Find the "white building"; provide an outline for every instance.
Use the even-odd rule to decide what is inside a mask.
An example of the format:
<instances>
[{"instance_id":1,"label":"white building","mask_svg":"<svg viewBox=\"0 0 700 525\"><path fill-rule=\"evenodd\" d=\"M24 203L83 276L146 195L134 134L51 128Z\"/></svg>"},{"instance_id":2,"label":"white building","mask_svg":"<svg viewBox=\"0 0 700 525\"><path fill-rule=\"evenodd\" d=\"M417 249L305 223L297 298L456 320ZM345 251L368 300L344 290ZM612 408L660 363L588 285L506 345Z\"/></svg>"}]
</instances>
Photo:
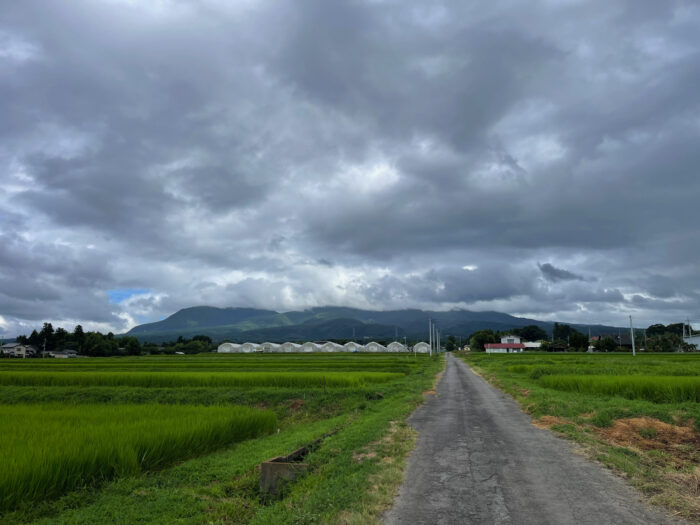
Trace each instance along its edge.
<instances>
[{"instance_id":1,"label":"white building","mask_svg":"<svg viewBox=\"0 0 700 525\"><path fill-rule=\"evenodd\" d=\"M12 357L16 357L27 358L25 357L36 355L37 351L35 347L15 342L13 343L8 343L1 346L0 353Z\"/></svg>"},{"instance_id":2,"label":"white building","mask_svg":"<svg viewBox=\"0 0 700 525\"><path fill-rule=\"evenodd\" d=\"M507 334L501 337L501 343L504 344L510 344L512 343L519 344L521 343L521 339L518 335Z\"/></svg>"},{"instance_id":3,"label":"white building","mask_svg":"<svg viewBox=\"0 0 700 525\"><path fill-rule=\"evenodd\" d=\"M412 349L415 353L422 353L429 354L431 350L429 344L425 342L419 342L414 345Z\"/></svg>"},{"instance_id":4,"label":"white building","mask_svg":"<svg viewBox=\"0 0 700 525\"><path fill-rule=\"evenodd\" d=\"M537 349L541 348L541 342L524 342L523 344L525 345L525 349Z\"/></svg>"},{"instance_id":5,"label":"white building","mask_svg":"<svg viewBox=\"0 0 700 525\"><path fill-rule=\"evenodd\" d=\"M399 342L394 341L388 345L387 346L387 351L392 352L407 352L408 350L405 345Z\"/></svg>"},{"instance_id":6,"label":"white building","mask_svg":"<svg viewBox=\"0 0 700 525\"><path fill-rule=\"evenodd\" d=\"M696 349L700 348L700 335L690 335L692 336L687 336L683 337L683 341L688 344L695 346Z\"/></svg>"},{"instance_id":7,"label":"white building","mask_svg":"<svg viewBox=\"0 0 700 525\"><path fill-rule=\"evenodd\" d=\"M364 345L354 342L349 342L344 344L344 350L348 352L359 352L364 351Z\"/></svg>"}]
</instances>

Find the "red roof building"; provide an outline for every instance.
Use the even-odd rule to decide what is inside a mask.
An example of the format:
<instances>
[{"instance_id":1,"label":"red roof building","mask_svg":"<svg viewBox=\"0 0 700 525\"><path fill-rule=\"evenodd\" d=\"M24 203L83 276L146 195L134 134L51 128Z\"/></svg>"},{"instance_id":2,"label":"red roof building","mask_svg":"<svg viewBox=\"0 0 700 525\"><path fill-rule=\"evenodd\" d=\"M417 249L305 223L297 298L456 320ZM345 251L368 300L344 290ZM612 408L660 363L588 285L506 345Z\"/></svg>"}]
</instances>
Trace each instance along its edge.
<instances>
[{"instance_id":1,"label":"red roof building","mask_svg":"<svg viewBox=\"0 0 700 525\"><path fill-rule=\"evenodd\" d=\"M485 343L485 349L486 353L518 353L522 352L525 347L525 344L519 343Z\"/></svg>"}]
</instances>

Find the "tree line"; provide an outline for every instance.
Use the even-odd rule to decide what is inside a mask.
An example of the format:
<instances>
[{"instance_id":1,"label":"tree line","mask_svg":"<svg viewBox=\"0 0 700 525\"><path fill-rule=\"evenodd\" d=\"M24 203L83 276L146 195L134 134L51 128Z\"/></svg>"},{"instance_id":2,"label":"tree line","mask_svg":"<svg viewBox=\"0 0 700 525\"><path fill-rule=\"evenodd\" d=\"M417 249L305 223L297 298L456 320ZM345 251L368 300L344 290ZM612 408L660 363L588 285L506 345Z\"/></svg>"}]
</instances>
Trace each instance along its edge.
<instances>
[{"instance_id":1,"label":"tree line","mask_svg":"<svg viewBox=\"0 0 700 525\"><path fill-rule=\"evenodd\" d=\"M486 329L475 332L468 338L471 351L485 351L485 344L500 342L501 337L508 334L518 335L525 341L543 341L539 351L567 351L586 352L590 343L597 352L631 351L631 340L626 332L623 337L606 335L590 342L587 335L566 324L554 323L551 341L546 331L535 325L531 325L502 332ZM695 347L684 342L682 338L683 333L691 334L691 327L682 323L668 325L656 324L649 326L646 330L640 329L635 331L635 348L651 352L695 351Z\"/></svg>"},{"instance_id":2,"label":"tree line","mask_svg":"<svg viewBox=\"0 0 700 525\"><path fill-rule=\"evenodd\" d=\"M150 343L142 344L135 336L116 336L111 332L105 334L95 331L84 332L82 325L76 325L72 332L60 327L54 329L51 323L44 323L40 331L33 330L29 336L21 335L16 338L17 343L32 345L41 352L57 352L67 350L75 350L78 354L94 357L128 355L135 356L143 353L152 354L171 354L178 353L191 354L211 351L213 347L212 339L205 335L197 335L189 339L180 337L175 341L160 344Z\"/></svg>"}]
</instances>

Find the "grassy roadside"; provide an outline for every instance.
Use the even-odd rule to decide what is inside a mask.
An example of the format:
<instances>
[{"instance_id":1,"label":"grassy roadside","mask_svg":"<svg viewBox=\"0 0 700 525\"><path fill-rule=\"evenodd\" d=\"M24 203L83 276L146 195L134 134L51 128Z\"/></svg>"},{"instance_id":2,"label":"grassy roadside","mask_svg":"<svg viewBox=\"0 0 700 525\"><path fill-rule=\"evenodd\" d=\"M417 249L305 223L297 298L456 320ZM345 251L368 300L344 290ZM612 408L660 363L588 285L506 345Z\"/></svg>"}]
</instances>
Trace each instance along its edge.
<instances>
[{"instance_id":1,"label":"grassy roadside","mask_svg":"<svg viewBox=\"0 0 700 525\"><path fill-rule=\"evenodd\" d=\"M625 357L597 356L576 359L566 355L548 355L542 358L532 355L497 355L473 354L460 355L478 374L513 397L533 419L533 424L553 431L579 444L586 457L599 461L624 478L647 497L650 503L663 506L674 514L700 524L700 434L697 427L700 422L700 407L697 402L654 402L644 399L644 395L654 399L653 393L643 392L638 398L628 399L629 391L614 395L609 393L559 390L548 386L559 385L557 373L569 374L574 366L578 374L600 374L602 370L611 377L616 374L616 367L625 366L619 377L654 375L662 367L671 368L672 359L646 356L633 362ZM678 375L693 375L700 361L680 361Z\"/></svg>"},{"instance_id":2,"label":"grassy roadside","mask_svg":"<svg viewBox=\"0 0 700 525\"><path fill-rule=\"evenodd\" d=\"M56 500L44 502L1 516L0 523L184 523L201 524L272 523L373 523L393 500L393 496L402 479L404 462L416 439L403 421L422 401L422 392L431 388L435 375L444 365L444 359L439 359L424 362L416 372L398 381L356 389L336 389L325 392L321 389L254 389L243 392L226 389L165 389L130 387L115 389L107 387L5 387L0 393L3 402L9 404L42 401L47 398L83 403L120 403L124 402L163 403L199 402L206 405L237 402L274 411L280 419L280 432L268 436L230 446L217 452L185 461L171 468L106 483L97 488L85 487ZM338 430L305 459L311 466L310 473L289 487L282 500L265 502L258 490L259 465L264 459L285 454L331 431Z\"/></svg>"}]
</instances>

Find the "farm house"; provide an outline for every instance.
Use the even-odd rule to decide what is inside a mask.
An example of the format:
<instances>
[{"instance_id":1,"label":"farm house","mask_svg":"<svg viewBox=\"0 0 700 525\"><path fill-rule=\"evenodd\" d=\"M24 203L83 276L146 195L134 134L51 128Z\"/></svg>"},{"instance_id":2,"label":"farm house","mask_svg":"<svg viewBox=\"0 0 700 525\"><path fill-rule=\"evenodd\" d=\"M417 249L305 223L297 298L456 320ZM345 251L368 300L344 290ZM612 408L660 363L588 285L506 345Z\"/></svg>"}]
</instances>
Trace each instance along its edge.
<instances>
[{"instance_id":1,"label":"farm house","mask_svg":"<svg viewBox=\"0 0 700 525\"><path fill-rule=\"evenodd\" d=\"M413 347L413 351L417 353L430 353L431 349L429 344L424 342L418 342L420 343L416 343Z\"/></svg>"},{"instance_id":2,"label":"farm house","mask_svg":"<svg viewBox=\"0 0 700 525\"><path fill-rule=\"evenodd\" d=\"M345 343L344 347L345 351L350 352L360 352L364 350L364 345L354 342L347 342L349 343Z\"/></svg>"},{"instance_id":3,"label":"farm house","mask_svg":"<svg viewBox=\"0 0 700 525\"><path fill-rule=\"evenodd\" d=\"M484 345L486 353L521 353L525 347L525 344L521 343L521 337L509 334L507 334L501 337L501 343L490 343Z\"/></svg>"},{"instance_id":4,"label":"farm house","mask_svg":"<svg viewBox=\"0 0 700 525\"><path fill-rule=\"evenodd\" d=\"M408 351L405 345L399 342L395 341L394 341L387 346L387 351L392 352L406 352Z\"/></svg>"},{"instance_id":5,"label":"farm house","mask_svg":"<svg viewBox=\"0 0 700 525\"><path fill-rule=\"evenodd\" d=\"M217 349L217 353L237 353L241 352L241 345L229 342L225 342L220 344Z\"/></svg>"}]
</instances>

